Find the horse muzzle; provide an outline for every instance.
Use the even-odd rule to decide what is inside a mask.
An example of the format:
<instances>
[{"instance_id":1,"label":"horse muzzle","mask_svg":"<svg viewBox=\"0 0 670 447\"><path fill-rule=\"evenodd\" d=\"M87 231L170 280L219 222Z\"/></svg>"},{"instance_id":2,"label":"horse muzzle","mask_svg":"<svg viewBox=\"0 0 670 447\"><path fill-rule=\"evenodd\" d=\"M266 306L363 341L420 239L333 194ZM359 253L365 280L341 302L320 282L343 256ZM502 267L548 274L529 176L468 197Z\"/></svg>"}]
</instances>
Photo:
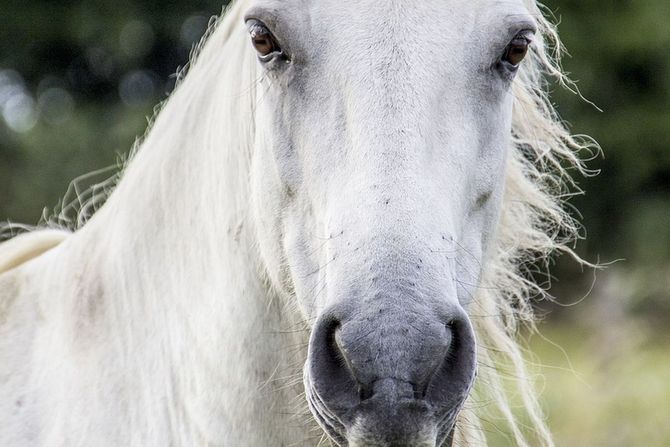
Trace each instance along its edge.
<instances>
[{"instance_id":1,"label":"horse muzzle","mask_svg":"<svg viewBox=\"0 0 670 447\"><path fill-rule=\"evenodd\" d=\"M471 324L463 309L459 305L434 307L424 305L398 306L364 301L358 304L339 304L325 311L318 319L311 336L309 354L304 373L306 393L310 407L319 424L338 445L354 447L432 447L448 444L458 414L472 386L476 371L475 341Z\"/></svg>"}]
</instances>

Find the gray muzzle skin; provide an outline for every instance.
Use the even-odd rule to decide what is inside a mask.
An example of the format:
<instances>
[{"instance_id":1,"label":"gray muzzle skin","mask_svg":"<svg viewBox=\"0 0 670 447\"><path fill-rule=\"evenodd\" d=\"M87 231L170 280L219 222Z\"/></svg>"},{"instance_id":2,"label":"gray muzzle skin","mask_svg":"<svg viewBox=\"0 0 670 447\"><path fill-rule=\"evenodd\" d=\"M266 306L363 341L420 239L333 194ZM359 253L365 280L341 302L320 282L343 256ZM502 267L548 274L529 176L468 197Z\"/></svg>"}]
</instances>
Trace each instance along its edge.
<instances>
[{"instance_id":1,"label":"gray muzzle skin","mask_svg":"<svg viewBox=\"0 0 670 447\"><path fill-rule=\"evenodd\" d=\"M304 380L309 405L320 425L338 445L353 447L432 447L450 444L457 415L471 389L476 373L476 353L473 329L464 310L458 305L437 304L433 306L420 305L414 300L404 300L404 307L394 303L377 304L370 302L355 304L339 304L325 311L318 320L312 332Z\"/></svg>"}]
</instances>

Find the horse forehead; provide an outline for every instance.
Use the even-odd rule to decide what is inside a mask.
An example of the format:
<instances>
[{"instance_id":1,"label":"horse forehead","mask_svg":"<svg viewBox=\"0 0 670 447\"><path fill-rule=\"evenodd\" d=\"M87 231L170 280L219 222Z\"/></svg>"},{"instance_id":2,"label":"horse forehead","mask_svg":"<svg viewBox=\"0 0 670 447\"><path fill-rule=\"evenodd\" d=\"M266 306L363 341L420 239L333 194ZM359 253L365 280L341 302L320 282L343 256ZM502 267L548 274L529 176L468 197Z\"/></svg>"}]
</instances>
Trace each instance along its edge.
<instances>
[{"instance_id":1,"label":"horse forehead","mask_svg":"<svg viewBox=\"0 0 670 447\"><path fill-rule=\"evenodd\" d=\"M391 60L404 61L414 76L420 72L409 67L423 67L424 73L439 72L440 58L443 62L455 64L463 63L487 47L497 32L503 32L507 22L514 21L516 17L529 15L526 3L533 0L355 0L351 1L333 0L294 0L303 4L308 3L311 7L291 11L290 16L302 15L309 31L302 36L307 39L306 47L311 54L311 60L320 61L329 66L338 67L345 61L355 66L361 65L375 69L374 61L386 61L387 66ZM393 64L393 73L402 67L398 64Z\"/></svg>"},{"instance_id":2,"label":"horse forehead","mask_svg":"<svg viewBox=\"0 0 670 447\"><path fill-rule=\"evenodd\" d=\"M282 4L290 10L292 15L300 15L309 14L313 25L322 26L332 23L345 29L362 24L374 25L380 23L390 28L400 28L417 25L416 20L426 26L461 27L475 21L479 24L484 24L480 20L494 20L499 17L527 12L527 5L534 0L352 0L348 1L336 0L294 0Z\"/></svg>"},{"instance_id":3,"label":"horse forehead","mask_svg":"<svg viewBox=\"0 0 670 447\"><path fill-rule=\"evenodd\" d=\"M446 30L460 26L470 21L478 13L480 0L469 3L464 0L357 0L353 1L323 0L312 0L311 17L312 23L318 29L327 29L331 31L341 31L333 34L345 40L349 37L360 37L358 33L363 33L374 39L376 35L382 37L389 33L397 33L401 35L407 32L416 33L422 28L432 28Z\"/></svg>"}]
</instances>

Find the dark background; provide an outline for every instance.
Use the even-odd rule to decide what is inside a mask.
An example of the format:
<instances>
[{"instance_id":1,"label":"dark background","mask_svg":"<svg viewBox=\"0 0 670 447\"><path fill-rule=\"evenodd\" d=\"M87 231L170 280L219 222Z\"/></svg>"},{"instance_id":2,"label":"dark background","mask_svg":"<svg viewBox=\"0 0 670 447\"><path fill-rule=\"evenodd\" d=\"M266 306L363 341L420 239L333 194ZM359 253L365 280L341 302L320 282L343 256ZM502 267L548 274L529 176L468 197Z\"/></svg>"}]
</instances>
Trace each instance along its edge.
<instances>
[{"instance_id":1,"label":"dark background","mask_svg":"<svg viewBox=\"0 0 670 447\"><path fill-rule=\"evenodd\" d=\"M577 245L577 251L588 260L603 263L620 260L601 272L584 269L565 259L558 259L552 291L559 304L538 303L539 310L546 316L541 328L551 342L535 337L531 343L546 379L544 399L559 445L670 446L670 267L670 3L666 0L549 0L547 5L560 22L559 31L572 57L564 58L565 69L572 74L584 96L601 108L602 113L575 95L552 86L559 113L572 124L573 132L593 136L603 147L604 156L589 162L601 175L579 180L586 194L571 201L581 214L587 238ZM192 47L205 30L211 16L221 13L222 1L0 0L0 219L36 224L44 213L50 214L65 194L72 179L90 171L114 165L128 152L136 136L141 136L154 107L173 89L177 68L186 64Z\"/></svg>"}]
</instances>

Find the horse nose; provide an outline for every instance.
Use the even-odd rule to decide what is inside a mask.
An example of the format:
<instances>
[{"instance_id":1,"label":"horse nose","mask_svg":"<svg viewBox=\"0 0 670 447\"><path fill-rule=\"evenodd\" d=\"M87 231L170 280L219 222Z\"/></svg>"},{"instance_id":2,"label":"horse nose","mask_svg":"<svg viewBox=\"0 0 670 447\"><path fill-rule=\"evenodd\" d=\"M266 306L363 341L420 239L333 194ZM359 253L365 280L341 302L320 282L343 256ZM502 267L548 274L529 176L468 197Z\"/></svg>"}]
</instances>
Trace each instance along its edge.
<instances>
[{"instance_id":1,"label":"horse nose","mask_svg":"<svg viewBox=\"0 0 670 447\"><path fill-rule=\"evenodd\" d=\"M457 411L467 395L473 380L475 369L474 338L468 318L461 309L437 312L398 310L379 308L373 312L340 307L325 312L317 321L311 337L306 372L306 380L313 410L323 414L329 414L346 428L348 417L360 425L361 419L376 419L383 414L399 414L400 408L423 408L426 420L439 420L443 414ZM428 414L432 411L441 414Z\"/></svg>"}]
</instances>

